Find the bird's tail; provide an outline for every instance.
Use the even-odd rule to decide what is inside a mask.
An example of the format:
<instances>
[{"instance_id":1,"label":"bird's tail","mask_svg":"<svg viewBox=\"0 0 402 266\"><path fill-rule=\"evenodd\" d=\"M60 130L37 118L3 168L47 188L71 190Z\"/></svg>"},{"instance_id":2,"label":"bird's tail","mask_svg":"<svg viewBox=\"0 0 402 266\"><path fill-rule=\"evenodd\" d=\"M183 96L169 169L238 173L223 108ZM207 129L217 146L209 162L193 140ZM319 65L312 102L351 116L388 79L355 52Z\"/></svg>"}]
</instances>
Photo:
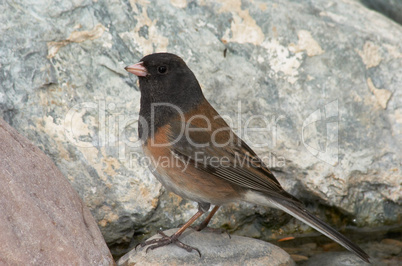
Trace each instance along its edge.
<instances>
[{"instance_id":1,"label":"bird's tail","mask_svg":"<svg viewBox=\"0 0 402 266\"><path fill-rule=\"evenodd\" d=\"M308 211L298 204L288 201L279 200L281 201L270 202L279 208L298 219L312 227L323 234L341 245L350 251L354 253L364 261L369 263L369 257L363 250L340 233L327 224L316 217L310 213Z\"/></svg>"},{"instance_id":2,"label":"bird's tail","mask_svg":"<svg viewBox=\"0 0 402 266\"><path fill-rule=\"evenodd\" d=\"M313 215L306 210L301 203L297 201L297 199L283 191L283 193L287 194L283 197L283 195L275 195L273 192L269 197L265 193L261 193L254 191L249 191L245 196L244 200L252 203L264 205L280 209L286 212L296 218L312 227L323 234L341 245L359 257L364 261L369 263L369 256L359 247L353 243L347 238L334 229L330 226Z\"/></svg>"}]
</instances>

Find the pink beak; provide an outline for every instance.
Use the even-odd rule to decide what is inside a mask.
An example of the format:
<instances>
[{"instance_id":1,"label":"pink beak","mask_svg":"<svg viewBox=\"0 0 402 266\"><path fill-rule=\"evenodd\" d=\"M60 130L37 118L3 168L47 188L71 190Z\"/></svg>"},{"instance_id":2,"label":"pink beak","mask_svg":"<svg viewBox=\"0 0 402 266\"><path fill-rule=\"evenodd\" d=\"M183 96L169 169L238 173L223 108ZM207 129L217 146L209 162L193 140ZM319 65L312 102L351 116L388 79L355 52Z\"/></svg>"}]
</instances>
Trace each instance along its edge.
<instances>
[{"instance_id":1,"label":"pink beak","mask_svg":"<svg viewBox=\"0 0 402 266\"><path fill-rule=\"evenodd\" d=\"M135 75L140 77L144 77L150 74L148 73L147 69L143 66L143 62L138 62L140 63L135 64L125 67L125 70Z\"/></svg>"}]
</instances>

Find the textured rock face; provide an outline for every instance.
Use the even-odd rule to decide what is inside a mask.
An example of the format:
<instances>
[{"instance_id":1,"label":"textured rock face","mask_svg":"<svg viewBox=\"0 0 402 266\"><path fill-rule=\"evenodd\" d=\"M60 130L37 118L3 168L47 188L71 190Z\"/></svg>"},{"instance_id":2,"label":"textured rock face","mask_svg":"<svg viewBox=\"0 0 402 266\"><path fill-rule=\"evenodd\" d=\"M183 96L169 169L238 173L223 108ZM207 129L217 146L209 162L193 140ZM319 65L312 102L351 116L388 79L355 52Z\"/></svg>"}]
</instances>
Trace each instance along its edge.
<instances>
[{"instance_id":1,"label":"textured rock face","mask_svg":"<svg viewBox=\"0 0 402 266\"><path fill-rule=\"evenodd\" d=\"M146 252L146 248L139 247L129 252L118 261L117 265L273 265L290 265L296 265L287 253L278 247L264 241L238 236L232 236L231 238L226 234L217 235L216 233L209 233L199 232L192 230L186 230L180 239L183 243L199 249L201 253L201 258L195 250L190 253L185 250L174 245L167 246ZM168 235L175 233L178 229L172 229L165 232ZM161 236L155 236L151 239L160 237Z\"/></svg>"},{"instance_id":2,"label":"textured rock face","mask_svg":"<svg viewBox=\"0 0 402 266\"><path fill-rule=\"evenodd\" d=\"M4 1L0 3L0 92L0 112L9 123L49 155L78 192L95 217L109 246L129 243L132 236L151 232L159 227L172 227L189 218L196 211L195 204L162 193L161 186L147 169L136 134L140 95L135 78L124 71L124 66L138 61L143 55L157 51L167 51L181 55L197 76L206 96L246 142L275 170L279 180L287 190L304 201L333 206L359 226L397 225L401 220L401 191L400 176L402 115L401 102L402 67L401 26L355 1L263 1L107 1L80 0L71 2L38 0L34 1ZM240 233L258 237L267 237L265 225L284 223L286 217L267 209L241 204L224 207L213 221L214 226L224 225ZM331 217L336 226L343 224L335 216Z\"/></svg>"},{"instance_id":3,"label":"textured rock face","mask_svg":"<svg viewBox=\"0 0 402 266\"><path fill-rule=\"evenodd\" d=\"M307 266L323 265L334 266L361 266L368 265L368 264L360 260L351 254L349 253L345 253L336 252L332 253L328 253L320 254L311 258L310 260L305 263L304 263L300 265ZM378 264L376 265L380 265L382 264Z\"/></svg>"},{"instance_id":4,"label":"textured rock face","mask_svg":"<svg viewBox=\"0 0 402 266\"><path fill-rule=\"evenodd\" d=\"M4 265L113 265L114 261L96 223L89 210L81 200L76 192L50 159L39 149L33 145L25 138L19 134L0 117L0 205L0 262Z\"/></svg>"}]
</instances>

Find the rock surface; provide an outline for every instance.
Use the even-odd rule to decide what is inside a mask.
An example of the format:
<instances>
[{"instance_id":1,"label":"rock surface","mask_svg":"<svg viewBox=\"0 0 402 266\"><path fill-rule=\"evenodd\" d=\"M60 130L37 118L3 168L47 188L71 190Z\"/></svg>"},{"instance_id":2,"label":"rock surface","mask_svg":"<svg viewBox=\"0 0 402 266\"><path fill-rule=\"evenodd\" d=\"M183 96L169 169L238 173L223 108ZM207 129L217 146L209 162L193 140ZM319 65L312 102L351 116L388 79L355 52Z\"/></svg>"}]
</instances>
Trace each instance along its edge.
<instances>
[{"instance_id":1,"label":"rock surface","mask_svg":"<svg viewBox=\"0 0 402 266\"><path fill-rule=\"evenodd\" d=\"M282 265L296 265L287 253L278 247L264 241L238 236L231 236L231 238L226 234L222 234L198 232L191 229L184 232L180 239L183 243L199 249L202 255L201 258L195 250L190 253L185 250L174 245L170 245L146 252L146 247L134 249L125 255L118 261L117 265L214 265ZM171 229L164 232L168 235L175 233L178 229ZM150 239L158 238L161 236L155 236Z\"/></svg>"},{"instance_id":2,"label":"rock surface","mask_svg":"<svg viewBox=\"0 0 402 266\"><path fill-rule=\"evenodd\" d=\"M81 200L76 192L50 159L39 149L33 145L24 137L0 118L0 244L0 265L113 265L114 261L96 223L89 210Z\"/></svg>"},{"instance_id":3,"label":"rock surface","mask_svg":"<svg viewBox=\"0 0 402 266\"><path fill-rule=\"evenodd\" d=\"M305 263L300 264L303 266L317 266L321 265L330 266L360 266L371 265L367 263L359 259L359 258L352 254L347 252L329 252L327 253L320 254L312 257Z\"/></svg>"},{"instance_id":4,"label":"rock surface","mask_svg":"<svg viewBox=\"0 0 402 266\"><path fill-rule=\"evenodd\" d=\"M118 254L121 247L130 242L134 232L136 242L145 234L153 234L158 227L168 228L184 222L196 212L196 205L166 193L147 169L136 135L140 96L136 78L123 71L126 65L137 62L143 55L157 51L168 51L181 55L198 77L207 98L245 140L276 172L277 177L287 190L308 204L311 209L324 215L337 228L347 225L376 227L401 224L402 210L401 190L402 96L402 26L352 0L338 1L315 0L303 1L210 1L163 0L155 1L101 1L81 0L71 1L0 1L0 113L11 125L49 155L78 192L95 217L109 246ZM281 231L267 229L288 222L288 217L279 212L244 204L223 207L212 222L214 226L224 226L239 234L264 238L281 238ZM292 222L283 229L284 234L309 228ZM252 131L257 126L264 131Z\"/></svg>"}]
</instances>

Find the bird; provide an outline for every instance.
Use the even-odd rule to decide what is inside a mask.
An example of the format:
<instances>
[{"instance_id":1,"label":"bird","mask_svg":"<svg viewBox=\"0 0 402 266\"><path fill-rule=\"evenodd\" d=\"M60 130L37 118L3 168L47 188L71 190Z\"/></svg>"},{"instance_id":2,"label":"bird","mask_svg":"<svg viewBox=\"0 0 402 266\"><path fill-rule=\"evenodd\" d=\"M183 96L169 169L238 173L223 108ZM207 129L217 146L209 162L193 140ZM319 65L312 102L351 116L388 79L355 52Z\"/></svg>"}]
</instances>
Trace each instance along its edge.
<instances>
[{"instance_id":1,"label":"bird","mask_svg":"<svg viewBox=\"0 0 402 266\"><path fill-rule=\"evenodd\" d=\"M171 53L153 53L143 57L138 63L126 66L125 70L137 76L139 80L140 100L140 108L138 124L138 136L145 156L150 159L150 170L165 188L181 197L198 203L198 211L170 237L161 231L161 238L146 241L139 244L143 247L148 246L146 251L174 244L190 252L195 251L202 255L197 248L187 245L179 240L180 235L214 205L208 216L195 228L199 231L206 228L211 219L223 204L243 202L279 209L307 224L352 252L365 262L369 262L369 257L362 249L336 230L309 212L297 198L284 190L272 172L249 146L233 132L231 128L205 98L197 78L181 57Z\"/></svg>"}]
</instances>

